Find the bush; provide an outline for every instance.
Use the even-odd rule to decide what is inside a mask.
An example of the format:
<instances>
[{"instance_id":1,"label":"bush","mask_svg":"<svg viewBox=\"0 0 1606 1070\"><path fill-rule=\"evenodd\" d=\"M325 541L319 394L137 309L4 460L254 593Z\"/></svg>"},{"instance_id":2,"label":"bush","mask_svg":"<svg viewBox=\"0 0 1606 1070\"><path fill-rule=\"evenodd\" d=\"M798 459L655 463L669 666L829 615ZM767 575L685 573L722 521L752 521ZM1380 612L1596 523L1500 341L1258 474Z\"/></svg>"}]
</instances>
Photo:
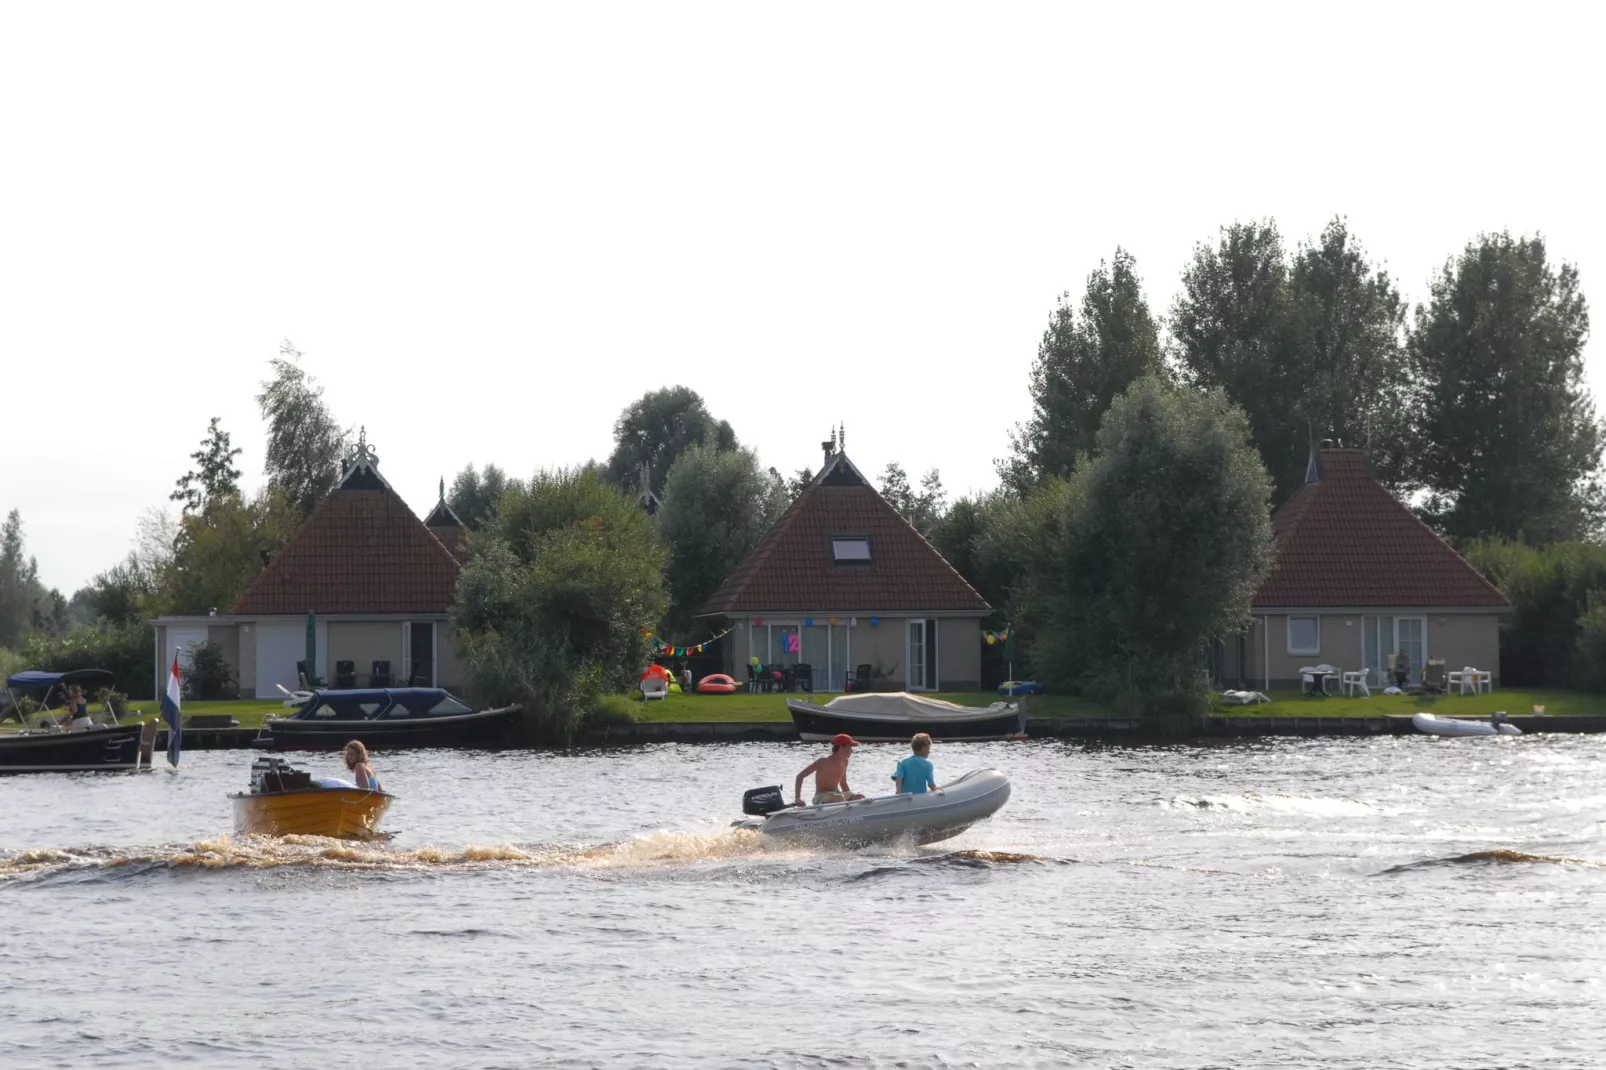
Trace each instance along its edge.
<instances>
[{"instance_id":1,"label":"bush","mask_svg":"<svg viewBox=\"0 0 1606 1070\"><path fill-rule=\"evenodd\" d=\"M115 716L121 718L129 712L129 698L126 693L109 688L101 688L93 696L92 703L110 707Z\"/></svg>"},{"instance_id":2,"label":"bush","mask_svg":"<svg viewBox=\"0 0 1606 1070\"><path fill-rule=\"evenodd\" d=\"M1595 671L1582 657L1584 617L1593 612L1592 594L1606 589L1606 546L1590 542L1565 542L1537 548L1518 541L1490 539L1472 543L1465 552L1468 559L1513 602L1513 611L1502 618L1500 626L1500 675L1503 686L1564 688L1592 686L1582 679Z\"/></svg>"},{"instance_id":3,"label":"bush","mask_svg":"<svg viewBox=\"0 0 1606 1070\"><path fill-rule=\"evenodd\" d=\"M220 645L207 641L191 644L189 651L189 669L182 674L183 698L188 699L205 700L234 697L234 679L224 651Z\"/></svg>"},{"instance_id":4,"label":"bush","mask_svg":"<svg viewBox=\"0 0 1606 1070\"><path fill-rule=\"evenodd\" d=\"M628 697L616 695L603 695L596 698L581 719L580 730L600 729L612 726L623 726L633 724L637 721L641 711Z\"/></svg>"},{"instance_id":5,"label":"bush","mask_svg":"<svg viewBox=\"0 0 1606 1070\"><path fill-rule=\"evenodd\" d=\"M27 668L55 672L86 668L105 669L113 674L115 688L138 700L154 698L155 636L152 626L137 622L123 625L103 625L78 628L60 635L52 636L35 633L29 637L22 651L22 658Z\"/></svg>"}]
</instances>

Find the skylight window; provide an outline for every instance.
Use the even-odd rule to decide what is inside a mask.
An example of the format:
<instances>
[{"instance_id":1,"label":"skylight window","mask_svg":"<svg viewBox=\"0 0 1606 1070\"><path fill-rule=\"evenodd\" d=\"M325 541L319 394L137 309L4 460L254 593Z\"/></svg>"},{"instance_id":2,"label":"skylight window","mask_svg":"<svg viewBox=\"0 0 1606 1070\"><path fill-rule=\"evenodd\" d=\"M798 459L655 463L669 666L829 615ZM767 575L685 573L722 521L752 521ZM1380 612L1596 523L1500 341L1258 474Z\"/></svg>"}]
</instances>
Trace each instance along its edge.
<instances>
[{"instance_id":1,"label":"skylight window","mask_svg":"<svg viewBox=\"0 0 1606 1070\"><path fill-rule=\"evenodd\" d=\"M833 561L837 563L868 563L872 560L868 536L832 536Z\"/></svg>"}]
</instances>

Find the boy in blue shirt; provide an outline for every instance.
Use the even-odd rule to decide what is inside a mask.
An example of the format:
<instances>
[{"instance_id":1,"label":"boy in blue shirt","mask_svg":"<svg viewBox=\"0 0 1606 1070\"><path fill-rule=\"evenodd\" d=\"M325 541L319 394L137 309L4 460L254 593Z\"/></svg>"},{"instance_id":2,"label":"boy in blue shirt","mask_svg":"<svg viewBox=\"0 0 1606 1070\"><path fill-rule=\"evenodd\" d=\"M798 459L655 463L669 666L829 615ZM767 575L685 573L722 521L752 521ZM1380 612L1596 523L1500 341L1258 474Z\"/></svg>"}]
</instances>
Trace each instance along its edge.
<instances>
[{"instance_id":1,"label":"boy in blue shirt","mask_svg":"<svg viewBox=\"0 0 1606 1070\"><path fill-rule=\"evenodd\" d=\"M893 776L897 793L923 794L936 788L933 763L928 758L932 743L931 737L926 733L918 733L911 740L912 754L899 761Z\"/></svg>"}]
</instances>

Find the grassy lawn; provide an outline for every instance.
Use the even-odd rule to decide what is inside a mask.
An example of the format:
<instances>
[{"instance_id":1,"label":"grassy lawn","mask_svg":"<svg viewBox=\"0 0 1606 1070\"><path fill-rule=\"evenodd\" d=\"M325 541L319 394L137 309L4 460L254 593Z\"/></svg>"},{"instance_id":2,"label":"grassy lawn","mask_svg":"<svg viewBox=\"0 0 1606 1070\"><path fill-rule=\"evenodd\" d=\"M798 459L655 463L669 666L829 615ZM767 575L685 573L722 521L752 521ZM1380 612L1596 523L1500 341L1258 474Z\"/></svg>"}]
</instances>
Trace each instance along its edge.
<instances>
[{"instance_id":1,"label":"grassy lawn","mask_svg":"<svg viewBox=\"0 0 1606 1070\"><path fill-rule=\"evenodd\" d=\"M671 721L705 722L716 721L786 721L790 719L784 703L788 697L810 699L808 694L753 693L739 691L732 694L673 694L646 704L632 703L639 719L652 722ZM1066 696L1033 696L1027 700L1029 716L1101 717L1107 715L1103 707L1084 699ZM1003 699L994 692L937 692L932 696L964 705L983 706ZM822 705L837 696L827 693L812 697Z\"/></svg>"},{"instance_id":2,"label":"grassy lawn","mask_svg":"<svg viewBox=\"0 0 1606 1070\"><path fill-rule=\"evenodd\" d=\"M193 714L227 714L238 720L242 729L259 727L264 716L269 713L287 715L294 711L283 706L281 700L261 699L241 699L237 700L186 701L182 705L182 715L186 720ZM130 704L131 716L136 719L151 716L160 716L160 701L138 701Z\"/></svg>"},{"instance_id":3,"label":"grassy lawn","mask_svg":"<svg viewBox=\"0 0 1606 1070\"><path fill-rule=\"evenodd\" d=\"M1334 695L1326 698L1289 691L1269 693L1270 703L1246 707L1225 706L1214 712L1230 716L1319 717L1369 717L1427 712L1443 715L1486 715L1502 709L1513 716L1532 714L1534 705L1543 705L1547 715L1606 715L1606 696L1566 691L1501 690L1482 694L1431 696L1407 694L1389 696L1375 689L1370 697Z\"/></svg>"}]
</instances>

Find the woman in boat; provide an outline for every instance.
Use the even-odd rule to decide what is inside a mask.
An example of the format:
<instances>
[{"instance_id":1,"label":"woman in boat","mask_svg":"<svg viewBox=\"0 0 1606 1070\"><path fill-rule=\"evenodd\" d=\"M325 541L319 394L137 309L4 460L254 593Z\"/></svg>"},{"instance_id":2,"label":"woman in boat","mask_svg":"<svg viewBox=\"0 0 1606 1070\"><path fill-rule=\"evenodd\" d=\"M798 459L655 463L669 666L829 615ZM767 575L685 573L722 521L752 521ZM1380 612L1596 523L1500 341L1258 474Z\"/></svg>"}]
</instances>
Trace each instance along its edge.
<instances>
[{"instance_id":1,"label":"woman in boat","mask_svg":"<svg viewBox=\"0 0 1606 1070\"><path fill-rule=\"evenodd\" d=\"M74 684L67 687L67 699L65 717L66 726L68 731L81 731L89 729L92 723L88 714L87 705L82 689L79 685Z\"/></svg>"},{"instance_id":2,"label":"woman in boat","mask_svg":"<svg viewBox=\"0 0 1606 1070\"><path fill-rule=\"evenodd\" d=\"M372 767L369 763L367 750L362 742L353 740L344 747L344 759L348 769L352 772L357 788L363 790L378 791L382 790Z\"/></svg>"}]
</instances>

